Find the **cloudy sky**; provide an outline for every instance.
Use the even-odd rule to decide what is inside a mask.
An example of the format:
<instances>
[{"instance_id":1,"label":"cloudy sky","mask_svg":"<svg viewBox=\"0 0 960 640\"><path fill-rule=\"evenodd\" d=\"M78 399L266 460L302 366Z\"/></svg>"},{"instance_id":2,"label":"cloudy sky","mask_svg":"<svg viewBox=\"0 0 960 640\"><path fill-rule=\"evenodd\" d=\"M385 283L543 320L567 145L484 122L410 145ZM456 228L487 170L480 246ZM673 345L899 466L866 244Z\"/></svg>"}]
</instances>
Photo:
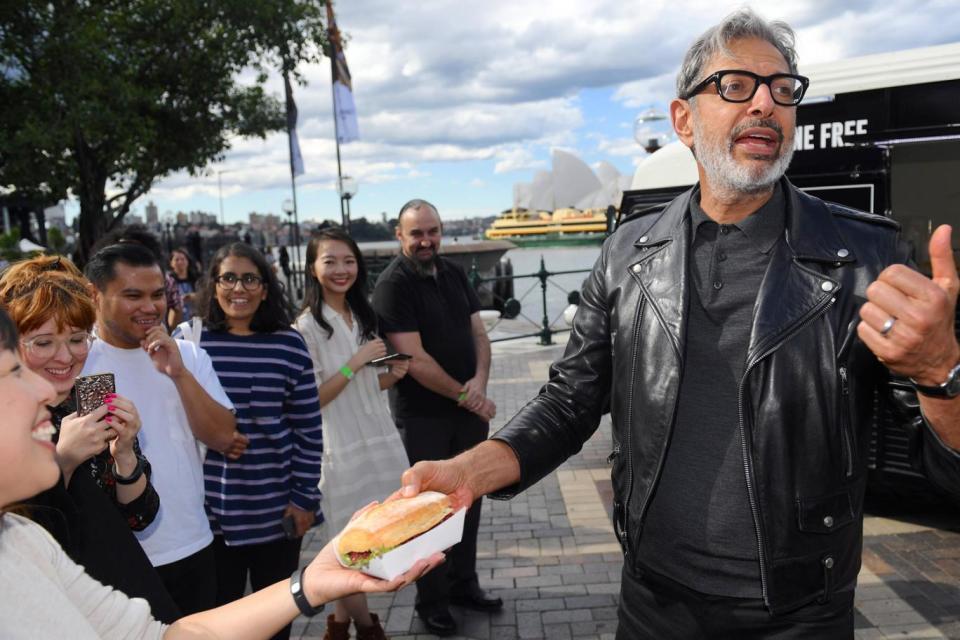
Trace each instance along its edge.
<instances>
[{"instance_id":1,"label":"cloudy sky","mask_svg":"<svg viewBox=\"0 0 960 640\"><path fill-rule=\"evenodd\" d=\"M632 137L633 119L649 107L666 110L680 59L693 37L743 3L724 0L543 0L536 2L509 0L340 0L335 6L339 27L350 36L346 56L352 73L361 140L341 147L344 174L357 178L360 188L352 203L353 217L395 216L400 203L417 196L436 202L444 219L493 214L511 205L513 183L531 180L536 169L548 168L552 148L571 149L591 164L606 159L628 175L643 153ZM797 31L801 66L854 56L960 41L960 13L957 0L799 0L792 2L762 0L751 5L766 17L787 20ZM138 214L149 199L156 202L161 212L196 209L219 213L217 170L221 171L223 207L227 223L247 218L249 211L278 212L290 193L286 135L277 133L266 140L237 140L223 162L212 166L209 177L169 176L135 205ZM295 88L306 174L297 179L300 219L339 219L329 63L300 69L308 86ZM269 87L281 98L283 86L278 79Z\"/></svg>"}]
</instances>

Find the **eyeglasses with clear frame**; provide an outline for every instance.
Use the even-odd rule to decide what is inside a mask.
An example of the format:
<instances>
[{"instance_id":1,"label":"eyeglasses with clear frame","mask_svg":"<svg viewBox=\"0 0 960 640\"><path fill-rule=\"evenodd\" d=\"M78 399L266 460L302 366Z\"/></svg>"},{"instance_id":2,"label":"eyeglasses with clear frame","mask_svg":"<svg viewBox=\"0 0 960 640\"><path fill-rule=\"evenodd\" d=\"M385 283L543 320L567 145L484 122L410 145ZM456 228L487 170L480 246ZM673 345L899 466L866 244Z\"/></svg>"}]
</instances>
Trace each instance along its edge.
<instances>
[{"instance_id":1,"label":"eyeglasses with clear frame","mask_svg":"<svg viewBox=\"0 0 960 640\"><path fill-rule=\"evenodd\" d=\"M809 85L809 78L794 74L780 73L763 76L744 70L721 70L710 75L692 88L681 99L688 100L701 92L709 85L714 84L721 99L734 103L743 103L752 100L760 84L766 84L774 102L783 106L795 106L800 103Z\"/></svg>"},{"instance_id":2,"label":"eyeglasses with clear frame","mask_svg":"<svg viewBox=\"0 0 960 640\"><path fill-rule=\"evenodd\" d=\"M253 274L248 273L241 276L229 272L215 277L215 281L219 287L225 290L231 290L235 288L237 283L241 283L242 288L247 291L254 291L260 288L263 284L263 279Z\"/></svg>"},{"instance_id":3,"label":"eyeglasses with clear frame","mask_svg":"<svg viewBox=\"0 0 960 640\"><path fill-rule=\"evenodd\" d=\"M27 353L38 361L45 361L51 359L59 352L61 345L65 346L70 354L76 358L83 358L88 354L95 339L89 332L78 332L71 335L65 340L61 340L48 335L42 335L19 341Z\"/></svg>"}]
</instances>

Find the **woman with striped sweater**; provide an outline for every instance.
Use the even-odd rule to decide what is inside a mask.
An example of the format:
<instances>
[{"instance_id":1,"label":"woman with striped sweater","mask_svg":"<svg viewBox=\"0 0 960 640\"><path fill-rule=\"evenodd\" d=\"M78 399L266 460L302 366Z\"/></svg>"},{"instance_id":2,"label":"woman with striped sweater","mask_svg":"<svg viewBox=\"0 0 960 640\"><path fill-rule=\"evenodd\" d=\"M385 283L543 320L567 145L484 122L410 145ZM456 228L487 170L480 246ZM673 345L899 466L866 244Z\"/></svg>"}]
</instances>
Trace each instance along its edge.
<instances>
[{"instance_id":1,"label":"woman with striped sweater","mask_svg":"<svg viewBox=\"0 0 960 640\"><path fill-rule=\"evenodd\" d=\"M207 451L204 467L207 512L215 538L219 605L242 597L248 576L254 591L289 575L297 566L302 537L316 521L320 497L318 486L322 453L320 406L311 358L300 334L290 327L290 318L277 277L260 252L247 244L236 243L222 247L212 259L200 298L200 315L204 321L198 342L208 353L222 385L237 410L237 430L250 441L241 458L232 461L214 450ZM289 638L289 626L275 637ZM181 333L196 334L184 323Z\"/></svg>"}]
</instances>

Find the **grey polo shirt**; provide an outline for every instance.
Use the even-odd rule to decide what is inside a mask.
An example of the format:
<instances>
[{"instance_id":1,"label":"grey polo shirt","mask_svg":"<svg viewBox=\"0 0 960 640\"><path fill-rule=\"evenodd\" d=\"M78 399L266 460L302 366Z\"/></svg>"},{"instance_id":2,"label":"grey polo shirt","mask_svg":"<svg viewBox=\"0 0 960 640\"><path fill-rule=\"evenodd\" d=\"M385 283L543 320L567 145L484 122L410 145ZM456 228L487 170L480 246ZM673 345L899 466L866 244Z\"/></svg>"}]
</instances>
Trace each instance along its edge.
<instances>
[{"instance_id":1,"label":"grey polo shirt","mask_svg":"<svg viewBox=\"0 0 960 640\"><path fill-rule=\"evenodd\" d=\"M717 225L701 208L699 191L690 199L691 249L688 267L691 283L683 370L674 428L662 472L652 500L641 537L638 556L642 566L702 593L747 598L761 598L757 541L747 491L739 426L738 389L744 370L756 298L774 246L785 239L785 198L778 184L770 201L737 224Z\"/></svg>"}]
</instances>

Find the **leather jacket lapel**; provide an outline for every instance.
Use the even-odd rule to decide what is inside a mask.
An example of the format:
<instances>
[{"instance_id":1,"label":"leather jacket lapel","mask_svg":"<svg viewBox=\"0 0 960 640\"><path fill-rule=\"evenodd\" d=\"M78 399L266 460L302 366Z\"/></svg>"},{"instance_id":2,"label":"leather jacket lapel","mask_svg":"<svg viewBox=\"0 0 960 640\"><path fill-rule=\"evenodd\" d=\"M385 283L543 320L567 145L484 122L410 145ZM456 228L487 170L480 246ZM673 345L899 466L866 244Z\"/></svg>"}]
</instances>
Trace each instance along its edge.
<instances>
[{"instance_id":1,"label":"leather jacket lapel","mask_svg":"<svg viewBox=\"0 0 960 640\"><path fill-rule=\"evenodd\" d=\"M637 282L647 303L670 340L679 362L683 359L689 283L687 264L689 249L689 218L687 214L691 189L673 201L650 226L639 229L634 246L639 250L639 259L629 267L630 274Z\"/></svg>"},{"instance_id":2,"label":"leather jacket lapel","mask_svg":"<svg viewBox=\"0 0 960 640\"><path fill-rule=\"evenodd\" d=\"M832 216L821 203L796 189L784 178L782 184L787 197L787 213L786 242L780 242L775 246L757 298L747 358L748 367L775 349L794 331L821 310L826 308L842 286L838 281L825 275L818 263L838 264L855 261L855 256L838 230Z\"/></svg>"}]
</instances>

